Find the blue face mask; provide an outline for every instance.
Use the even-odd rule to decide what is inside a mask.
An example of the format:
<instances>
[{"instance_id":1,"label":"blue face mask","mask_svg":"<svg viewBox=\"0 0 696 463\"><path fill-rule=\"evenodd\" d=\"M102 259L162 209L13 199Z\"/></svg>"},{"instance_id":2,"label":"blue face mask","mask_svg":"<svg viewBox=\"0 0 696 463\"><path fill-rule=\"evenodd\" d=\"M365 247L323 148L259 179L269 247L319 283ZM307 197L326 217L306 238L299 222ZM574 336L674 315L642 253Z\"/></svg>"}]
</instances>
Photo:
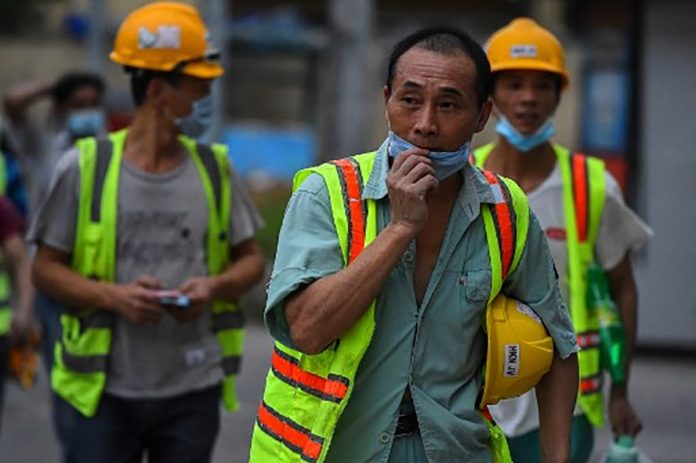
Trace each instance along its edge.
<instances>
[{"instance_id":1,"label":"blue face mask","mask_svg":"<svg viewBox=\"0 0 696 463\"><path fill-rule=\"evenodd\" d=\"M194 139L198 139L209 129L213 122L214 106L213 96L210 94L202 98L193 102L193 107L191 113L187 116L175 120L175 123L184 135Z\"/></svg>"},{"instance_id":2,"label":"blue face mask","mask_svg":"<svg viewBox=\"0 0 696 463\"><path fill-rule=\"evenodd\" d=\"M455 151L449 152L441 152L431 151L429 157L432 162L432 166L435 171L435 177L440 181L448 177L462 169L469 161L471 146L469 141ZM403 152L409 149L415 148L415 146L397 135L394 132L390 131L387 138L388 142L387 148L389 156L394 158Z\"/></svg>"},{"instance_id":3,"label":"blue face mask","mask_svg":"<svg viewBox=\"0 0 696 463\"><path fill-rule=\"evenodd\" d=\"M105 119L103 111L99 109L86 109L82 110L76 110L69 113L66 120L66 128L72 137L77 138L92 136L99 134L104 129L105 123Z\"/></svg>"},{"instance_id":4,"label":"blue face mask","mask_svg":"<svg viewBox=\"0 0 696 463\"><path fill-rule=\"evenodd\" d=\"M509 143L522 152L527 152L548 141L557 132L551 117L534 133L528 136L521 134L504 116L500 115L496 128L497 133L506 138Z\"/></svg>"}]
</instances>

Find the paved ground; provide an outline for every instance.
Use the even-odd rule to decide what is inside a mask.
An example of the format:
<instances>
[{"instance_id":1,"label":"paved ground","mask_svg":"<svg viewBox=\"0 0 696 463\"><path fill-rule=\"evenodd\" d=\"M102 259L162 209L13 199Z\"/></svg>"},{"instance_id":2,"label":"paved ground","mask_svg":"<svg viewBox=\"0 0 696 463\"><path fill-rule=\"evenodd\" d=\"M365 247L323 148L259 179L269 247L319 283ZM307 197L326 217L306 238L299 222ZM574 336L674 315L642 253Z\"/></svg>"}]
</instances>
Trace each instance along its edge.
<instances>
[{"instance_id":1,"label":"paved ground","mask_svg":"<svg viewBox=\"0 0 696 463\"><path fill-rule=\"evenodd\" d=\"M671 357L643 356L636 361L632 394L638 410L644 420L645 428L638 441L640 447L650 455L655 463L696 463L696 359ZM59 459L49 420L48 393L44 377L37 387L28 392L19 390L13 383L9 384L2 434L0 438L0 463L57 463ZM213 463L239 463L246 462L248 446L253 422L270 355L270 342L264 331L259 326L251 326L249 330L244 370L239 386L242 405L239 413L225 416ZM598 437L598 450L607 448L609 435L603 432Z\"/></svg>"}]
</instances>

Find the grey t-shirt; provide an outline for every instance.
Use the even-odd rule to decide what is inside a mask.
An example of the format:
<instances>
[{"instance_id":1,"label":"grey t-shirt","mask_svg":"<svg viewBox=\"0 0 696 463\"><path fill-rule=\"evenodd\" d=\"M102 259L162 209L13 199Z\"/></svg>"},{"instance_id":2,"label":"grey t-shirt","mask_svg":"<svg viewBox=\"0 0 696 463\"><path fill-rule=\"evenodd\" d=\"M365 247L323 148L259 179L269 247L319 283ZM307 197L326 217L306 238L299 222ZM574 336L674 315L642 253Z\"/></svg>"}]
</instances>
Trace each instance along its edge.
<instances>
[{"instance_id":1,"label":"grey t-shirt","mask_svg":"<svg viewBox=\"0 0 696 463\"><path fill-rule=\"evenodd\" d=\"M205 239L208 221L208 205L198 171L188 156L183 163L170 172L155 175L144 172L124 161L119 178L116 271L116 283L130 282L144 275L155 276L168 289L175 289L188 278L207 274ZM106 389L109 393L126 398L152 398L169 397L217 384L222 378L220 347L211 330L210 312L190 322L180 323L166 314L157 325L137 325L120 316L116 318ZM57 167L46 198L40 208L29 233L29 239L69 253L73 250L79 193L78 151L73 149L62 158ZM263 221L232 170L230 242L234 246L252 238Z\"/></svg>"}]
</instances>

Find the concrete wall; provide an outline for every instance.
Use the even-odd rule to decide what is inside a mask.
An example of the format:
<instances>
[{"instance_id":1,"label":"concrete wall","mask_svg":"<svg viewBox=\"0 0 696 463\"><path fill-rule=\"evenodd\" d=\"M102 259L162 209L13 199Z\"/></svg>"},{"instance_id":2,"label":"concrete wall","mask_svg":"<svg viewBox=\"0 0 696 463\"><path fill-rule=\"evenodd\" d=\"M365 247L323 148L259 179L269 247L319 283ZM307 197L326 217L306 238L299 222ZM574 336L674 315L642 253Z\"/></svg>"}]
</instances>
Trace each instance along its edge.
<instances>
[{"instance_id":1,"label":"concrete wall","mask_svg":"<svg viewBox=\"0 0 696 463\"><path fill-rule=\"evenodd\" d=\"M696 15L696 3L687 0L667 2L652 0L646 2L643 71L644 84L641 144L642 152L642 174L638 188L639 210L656 232L654 237L636 263L636 274L641 298L639 338L642 343L696 348L696 298L693 293L695 280L696 246L693 239L696 226L696 208L693 201L696 196L696 131L694 127L694 109L696 105L696 88L693 83L696 72L696 30L693 26L693 19Z\"/></svg>"}]
</instances>

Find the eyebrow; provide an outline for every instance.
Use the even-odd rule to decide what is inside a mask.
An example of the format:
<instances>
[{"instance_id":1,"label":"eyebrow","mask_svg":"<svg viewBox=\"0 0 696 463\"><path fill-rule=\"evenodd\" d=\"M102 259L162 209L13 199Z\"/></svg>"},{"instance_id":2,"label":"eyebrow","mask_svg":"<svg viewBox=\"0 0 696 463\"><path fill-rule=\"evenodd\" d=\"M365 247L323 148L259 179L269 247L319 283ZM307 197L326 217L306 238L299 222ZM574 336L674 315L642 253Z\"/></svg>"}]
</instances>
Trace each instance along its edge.
<instances>
[{"instance_id":1,"label":"eyebrow","mask_svg":"<svg viewBox=\"0 0 696 463\"><path fill-rule=\"evenodd\" d=\"M462 92L458 89L454 87L438 87L438 92L452 95L460 97L464 96ZM407 81L402 84L402 87L414 89L422 89L425 87L417 82L411 81Z\"/></svg>"}]
</instances>

